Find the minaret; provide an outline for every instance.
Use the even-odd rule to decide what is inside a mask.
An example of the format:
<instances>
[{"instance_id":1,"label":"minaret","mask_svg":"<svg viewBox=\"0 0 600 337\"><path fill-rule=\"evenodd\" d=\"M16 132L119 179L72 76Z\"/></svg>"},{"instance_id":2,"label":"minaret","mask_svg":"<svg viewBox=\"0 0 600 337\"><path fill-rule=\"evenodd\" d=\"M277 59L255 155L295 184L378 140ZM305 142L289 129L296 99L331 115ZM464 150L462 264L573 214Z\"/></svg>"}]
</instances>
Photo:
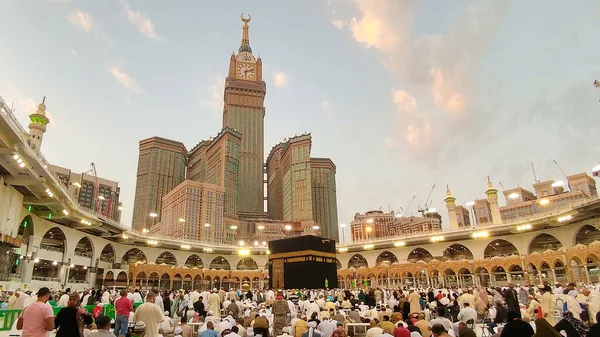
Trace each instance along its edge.
<instances>
[{"instance_id":1,"label":"minaret","mask_svg":"<svg viewBox=\"0 0 600 337\"><path fill-rule=\"evenodd\" d=\"M46 115L46 108L45 101L46 97L44 95L43 100L39 105L36 112L30 115L29 114L30 119L29 130L30 128L28 143L34 151L39 152L41 145L44 133L46 132L46 127L49 122L49 120Z\"/></svg>"},{"instance_id":2,"label":"minaret","mask_svg":"<svg viewBox=\"0 0 600 337\"><path fill-rule=\"evenodd\" d=\"M494 188L494 187L488 175L487 191L486 189L487 200L489 204L491 213L492 224L496 225L497 224L501 224L502 222L501 216L498 204L498 196L497 194L498 190Z\"/></svg>"},{"instance_id":3,"label":"minaret","mask_svg":"<svg viewBox=\"0 0 600 337\"><path fill-rule=\"evenodd\" d=\"M450 230L457 230L458 228L458 221L456 212L455 197L454 197L449 189L448 184L447 186L446 197L444 200L447 206L450 225Z\"/></svg>"}]
</instances>

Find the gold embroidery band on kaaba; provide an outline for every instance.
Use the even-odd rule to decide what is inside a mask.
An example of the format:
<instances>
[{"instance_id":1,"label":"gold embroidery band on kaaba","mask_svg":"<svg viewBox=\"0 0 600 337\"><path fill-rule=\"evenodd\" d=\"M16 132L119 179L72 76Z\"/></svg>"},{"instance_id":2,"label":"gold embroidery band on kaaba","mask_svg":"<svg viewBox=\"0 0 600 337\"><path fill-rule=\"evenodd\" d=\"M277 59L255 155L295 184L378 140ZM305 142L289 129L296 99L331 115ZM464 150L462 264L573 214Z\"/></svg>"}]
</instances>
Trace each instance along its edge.
<instances>
[{"instance_id":1,"label":"gold embroidery band on kaaba","mask_svg":"<svg viewBox=\"0 0 600 337\"><path fill-rule=\"evenodd\" d=\"M323 257L332 258L336 258L336 254L334 253L330 253L312 250L302 250L304 251L299 251L282 253L270 254L269 257L270 260L284 258L303 257L310 256Z\"/></svg>"}]
</instances>

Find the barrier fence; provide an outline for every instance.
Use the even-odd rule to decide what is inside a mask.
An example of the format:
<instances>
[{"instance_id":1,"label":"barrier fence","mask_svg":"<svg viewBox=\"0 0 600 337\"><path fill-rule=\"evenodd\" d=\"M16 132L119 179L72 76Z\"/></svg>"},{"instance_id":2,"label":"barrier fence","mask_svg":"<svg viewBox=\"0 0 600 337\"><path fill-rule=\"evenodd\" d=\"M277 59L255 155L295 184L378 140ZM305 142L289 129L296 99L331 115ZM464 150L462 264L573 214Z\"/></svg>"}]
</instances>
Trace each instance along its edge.
<instances>
[{"instance_id":1,"label":"barrier fence","mask_svg":"<svg viewBox=\"0 0 600 337\"><path fill-rule=\"evenodd\" d=\"M6 331L11 330L14 324L18 318L21 314L22 310L0 310L0 331ZM114 305L107 305L102 307L103 308L102 312L104 316L107 316L114 320L116 314ZM96 306L94 305L88 305L84 307L88 313L92 314L93 311ZM55 317L63 307L53 307L53 310ZM139 305L144 303L134 303L133 307L135 311Z\"/></svg>"}]
</instances>

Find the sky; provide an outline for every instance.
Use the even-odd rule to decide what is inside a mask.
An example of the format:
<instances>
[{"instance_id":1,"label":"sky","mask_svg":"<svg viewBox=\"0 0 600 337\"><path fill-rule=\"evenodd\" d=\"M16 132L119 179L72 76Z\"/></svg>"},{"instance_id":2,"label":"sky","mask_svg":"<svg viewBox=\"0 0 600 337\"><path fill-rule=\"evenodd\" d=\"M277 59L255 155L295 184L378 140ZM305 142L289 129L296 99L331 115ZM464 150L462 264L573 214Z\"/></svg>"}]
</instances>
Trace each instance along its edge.
<instances>
[{"instance_id":1,"label":"sky","mask_svg":"<svg viewBox=\"0 0 600 337\"><path fill-rule=\"evenodd\" d=\"M240 13L250 13L250 41L254 54L262 56L266 85L265 152L287 137L310 131L313 135L312 157L330 157L337 166L338 222L349 223L357 212L406 208L414 194L416 199L408 213L417 214L417 205L423 205L433 183L432 206L440 211L448 229L444 201L447 184L460 204L484 197L488 175L496 186L531 188L534 181L531 162L539 180L565 179L552 160L556 160L567 175L589 170L599 162L600 91L592 85L600 73L600 1L587 0L566 2L555 0L506 1L304 0L300 1L209 1L28 0L4 2L0 24L0 96L14 104L18 118L24 126L45 94L50 121L41 150L49 161L77 172L88 171L90 162L95 162L99 177L119 181L124 209L122 223L131 224L139 140L156 135L181 141L189 148L220 131L224 79L231 53L239 47L241 36Z\"/></svg>"}]
</instances>

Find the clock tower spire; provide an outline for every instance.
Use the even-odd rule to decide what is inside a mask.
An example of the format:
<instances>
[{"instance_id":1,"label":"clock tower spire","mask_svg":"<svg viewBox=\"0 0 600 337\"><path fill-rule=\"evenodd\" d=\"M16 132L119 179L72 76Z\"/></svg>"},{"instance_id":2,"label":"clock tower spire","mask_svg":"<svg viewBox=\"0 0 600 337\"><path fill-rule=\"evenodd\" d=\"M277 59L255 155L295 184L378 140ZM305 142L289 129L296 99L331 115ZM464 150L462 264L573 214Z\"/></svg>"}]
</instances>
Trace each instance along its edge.
<instances>
[{"instance_id":1,"label":"clock tower spire","mask_svg":"<svg viewBox=\"0 0 600 337\"><path fill-rule=\"evenodd\" d=\"M239 204L237 208L238 215L253 214L264 214L264 117L265 113L264 100L266 93L266 85L262 77L262 60L256 58L252 53L249 41L249 24L251 16L245 17L242 13L242 40L237 55L232 53L224 90L223 127L229 127L241 133L242 137L240 150L239 171Z\"/></svg>"},{"instance_id":2,"label":"clock tower spire","mask_svg":"<svg viewBox=\"0 0 600 337\"><path fill-rule=\"evenodd\" d=\"M241 19L243 23L242 28L242 39L241 44L238 50L239 53L243 52L247 52L252 53L252 50L249 43L249 27L248 23L251 21L251 17L252 16L248 15L248 18L244 18L244 16L242 13L241 18Z\"/></svg>"}]
</instances>

